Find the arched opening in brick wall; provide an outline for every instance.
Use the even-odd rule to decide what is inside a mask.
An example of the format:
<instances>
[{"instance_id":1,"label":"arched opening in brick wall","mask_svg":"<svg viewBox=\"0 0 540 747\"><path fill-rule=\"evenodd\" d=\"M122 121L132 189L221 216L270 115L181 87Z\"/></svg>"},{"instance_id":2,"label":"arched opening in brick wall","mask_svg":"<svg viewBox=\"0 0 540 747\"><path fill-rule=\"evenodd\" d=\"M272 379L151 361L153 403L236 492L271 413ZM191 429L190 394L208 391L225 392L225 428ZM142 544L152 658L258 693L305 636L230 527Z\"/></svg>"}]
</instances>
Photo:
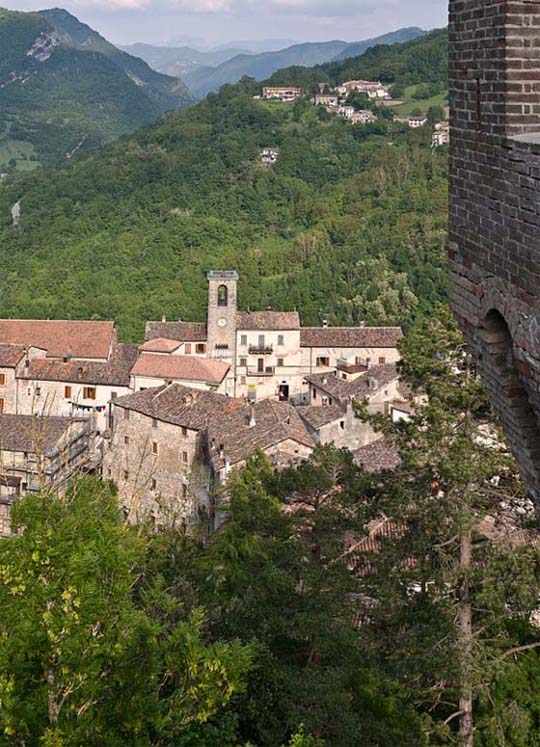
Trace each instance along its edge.
<instances>
[{"instance_id":1,"label":"arched opening in brick wall","mask_svg":"<svg viewBox=\"0 0 540 747\"><path fill-rule=\"evenodd\" d=\"M486 315L481 333L482 350L480 360L482 375L495 410L503 424L523 471L523 476L537 503L537 511L540 512L540 413L536 411L529 395L525 374L521 372L515 356L514 345L510 329L505 319L497 310L493 309Z\"/></svg>"}]
</instances>

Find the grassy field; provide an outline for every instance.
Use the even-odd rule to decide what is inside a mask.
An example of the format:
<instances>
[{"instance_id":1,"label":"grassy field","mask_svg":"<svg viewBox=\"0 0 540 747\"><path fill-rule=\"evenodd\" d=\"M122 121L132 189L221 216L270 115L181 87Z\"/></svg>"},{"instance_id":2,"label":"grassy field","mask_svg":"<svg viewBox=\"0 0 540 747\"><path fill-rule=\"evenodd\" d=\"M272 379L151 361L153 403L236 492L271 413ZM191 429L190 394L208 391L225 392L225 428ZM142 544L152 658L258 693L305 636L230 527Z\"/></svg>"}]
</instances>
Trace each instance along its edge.
<instances>
[{"instance_id":1,"label":"grassy field","mask_svg":"<svg viewBox=\"0 0 540 747\"><path fill-rule=\"evenodd\" d=\"M405 115L410 114L417 109L425 113L429 110L430 107L439 107L446 108L448 105L448 92L444 92L428 99L415 99L411 97L417 86L411 86L406 89L405 94L405 103L393 109L396 113Z\"/></svg>"},{"instance_id":2,"label":"grassy field","mask_svg":"<svg viewBox=\"0 0 540 747\"><path fill-rule=\"evenodd\" d=\"M10 161L16 160L16 169L20 171L29 171L39 167L39 161L30 160L31 156L35 154L34 148L31 143L24 141L12 139L0 139L0 170L7 167Z\"/></svg>"}]
</instances>

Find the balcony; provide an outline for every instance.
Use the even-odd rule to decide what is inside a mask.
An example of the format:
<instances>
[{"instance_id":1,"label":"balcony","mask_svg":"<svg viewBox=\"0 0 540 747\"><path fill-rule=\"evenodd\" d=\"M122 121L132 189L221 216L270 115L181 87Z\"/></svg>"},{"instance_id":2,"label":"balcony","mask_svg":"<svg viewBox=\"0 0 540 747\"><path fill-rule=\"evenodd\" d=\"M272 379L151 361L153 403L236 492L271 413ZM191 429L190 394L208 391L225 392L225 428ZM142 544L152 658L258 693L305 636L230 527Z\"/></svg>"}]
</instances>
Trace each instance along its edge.
<instances>
[{"instance_id":1,"label":"balcony","mask_svg":"<svg viewBox=\"0 0 540 747\"><path fill-rule=\"evenodd\" d=\"M269 355L273 353L273 345L249 345L249 354L256 355Z\"/></svg>"},{"instance_id":2,"label":"balcony","mask_svg":"<svg viewBox=\"0 0 540 747\"><path fill-rule=\"evenodd\" d=\"M247 373L247 377L269 377L273 376L275 371L275 367L271 366L267 366L262 370L255 368L248 368Z\"/></svg>"}]
</instances>

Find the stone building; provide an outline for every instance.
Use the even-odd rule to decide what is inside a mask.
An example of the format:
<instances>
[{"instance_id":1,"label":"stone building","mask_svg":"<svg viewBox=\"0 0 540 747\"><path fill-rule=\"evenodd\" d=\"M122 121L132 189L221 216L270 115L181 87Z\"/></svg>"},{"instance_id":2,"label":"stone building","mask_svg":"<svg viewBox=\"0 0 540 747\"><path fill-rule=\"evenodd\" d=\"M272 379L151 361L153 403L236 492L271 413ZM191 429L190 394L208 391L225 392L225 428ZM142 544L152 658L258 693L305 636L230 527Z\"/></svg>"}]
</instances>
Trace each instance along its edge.
<instances>
[{"instance_id":1,"label":"stone building","mask_svg":"<svg viewBox=\"0 0 540 747\"><path fill-rule=\"evenodd\" d=\"M24 371L26 364L37 358L42 358L46 355L46 351L35 348L26 348L25 346L8 343L0 343L0 413L14 413L18 412L18 402L17 379Z\"/></svg>"},{"instance_id":2,"label":"stone building","mask_svg":"<svg viewBox=\"0 0 540 747\"><path fill-rule=\"evenodd\" d=\"M69 480L82 470L91 469L89 441L92 437L90 423L86 420L58 417L43 417L0 414L0 536L8 536L11 532L11 506L16 499L32 492L51 491L59 494L65 489Z\"/></svg>"},{"instance_id":3,"label":"stone building","mask_svg":"<svg viewBox=\"0 0 540 747\"><path fill-rule=\"evenodd\" d=\"M539 56L540 24L540 1L450 0L450 100L451 104L450 171L450 252L452 287L452 306L475 353L494 407L503 424L540 513L540 107Z\"/></svg>"},{"instance_id":4,"label":"stone building","mask_svg":"<svg viewBox=\"0 0 540 747\"><path fill-rule=\"evenodd\" d=\"M272 100L286 102L291 102L304 96L304 92L302 88L291 86L287 87L263 87L263 98L267 100Z\"/></svg>"},{"instance_id":5,"label":"stone building","mask_svg":"<svg viewBox=\"0 0 540 747\"><path fill-rule=\"evenodd\" d=\"M229 393L229 387L232 391L232 383L227 378L231 366L223 362L203 357L175 355L141 352L130 371L130 386L133 391L138 391L142 389L153 388L169 383L177 383L196 388L213 390L225 394Z\"/></svg>"},{"instance_id":6,"label":"stone building","mask_svg":"<svg viewBox=\"0 0 540 747\"><path fill-rule=\"evenodd\" d=\"M188 346L191 352L195 343L207 356L224 362L231 367L225 391L235 397L245 397L253 401L275 397L281 401L303 402L306 391L305 376L316 373L334 370L340 365L395 363L399 358L397 344L403 335L399 327L358 327L354 328L334 327L302 327L297 312L258 311L252 312L239 311L237 307L237 273L232 271L209 272L208 323L174 322L148 322L146 329L146 341L141 350L149 351L152 347L170 355L184 355Z\"/></svg>"}]
</instances>

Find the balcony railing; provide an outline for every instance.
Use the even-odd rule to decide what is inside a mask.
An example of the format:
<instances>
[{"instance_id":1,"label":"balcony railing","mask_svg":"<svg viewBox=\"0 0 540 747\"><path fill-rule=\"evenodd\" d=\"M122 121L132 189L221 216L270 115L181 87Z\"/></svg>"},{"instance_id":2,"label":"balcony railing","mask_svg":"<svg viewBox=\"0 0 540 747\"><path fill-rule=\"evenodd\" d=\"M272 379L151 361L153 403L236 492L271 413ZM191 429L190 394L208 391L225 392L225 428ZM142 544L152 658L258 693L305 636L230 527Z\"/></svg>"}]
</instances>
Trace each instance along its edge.
<instances>
[{"instance_id":1,"label":"balcony railing","mask_svg":"<svg viewBox=\"0 0 540 747\"><path fill-rule=\"evenodd\" d=\"M249 345L249 353L256 355L268 355L273 353L273 345Z\"/></svg>"},{"instance_id":2,"label":"balcony railing","mask_svg":"<svg viewBox=\"0 0 540 747\"><path fill-rule=\"evenodd\" d=\"M247 376L252 377L268 377L273 376L275 371L275 367L271 366L267 366L262 370L255 368L248 368L247 372Z\"/></svg>"}]
</instances>

